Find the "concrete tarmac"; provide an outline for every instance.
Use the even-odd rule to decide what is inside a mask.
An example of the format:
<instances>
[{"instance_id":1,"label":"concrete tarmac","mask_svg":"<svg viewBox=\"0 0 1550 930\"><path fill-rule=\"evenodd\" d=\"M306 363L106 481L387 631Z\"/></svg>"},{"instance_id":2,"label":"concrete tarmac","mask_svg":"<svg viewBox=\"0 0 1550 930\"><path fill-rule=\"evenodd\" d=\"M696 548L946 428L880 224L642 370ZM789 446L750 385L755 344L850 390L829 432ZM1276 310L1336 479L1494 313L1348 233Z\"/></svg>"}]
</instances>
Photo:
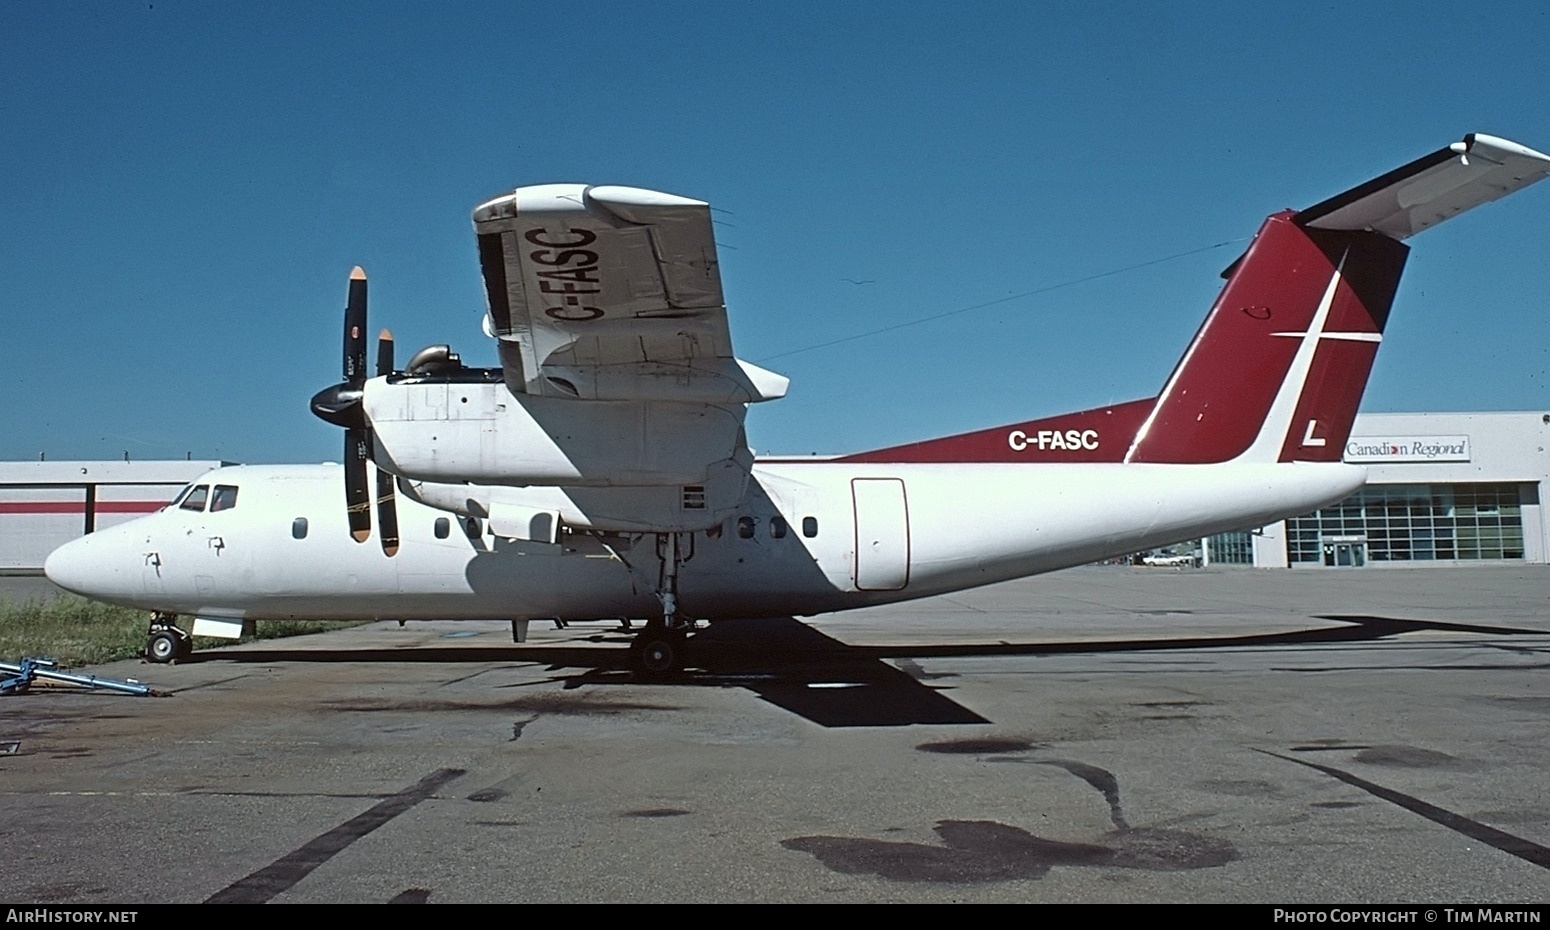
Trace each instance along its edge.
<instances>
[{"instance_id":1,"label":"concrete tarmac","mask_svg":"<svg viewBox=\"0 0 1550 930\"><path fill-rule=\"evenodd\" d=\"M390 624L203 652L175 667L116 662L87 672L144 679L171 696L144 698L46 689L0 698L0 900L38 904L190 902L952 902L1542 903L1550 899L1550 678L1550 568L1482 566L1419 570L1291 571L1093 567L907 604L823 618L719 624L699 636L693 668L672 682L640 683L625 669L627 636L608 625L534 626L528 643L516 646L502 623Z\"/></svg>"}]
</instances>

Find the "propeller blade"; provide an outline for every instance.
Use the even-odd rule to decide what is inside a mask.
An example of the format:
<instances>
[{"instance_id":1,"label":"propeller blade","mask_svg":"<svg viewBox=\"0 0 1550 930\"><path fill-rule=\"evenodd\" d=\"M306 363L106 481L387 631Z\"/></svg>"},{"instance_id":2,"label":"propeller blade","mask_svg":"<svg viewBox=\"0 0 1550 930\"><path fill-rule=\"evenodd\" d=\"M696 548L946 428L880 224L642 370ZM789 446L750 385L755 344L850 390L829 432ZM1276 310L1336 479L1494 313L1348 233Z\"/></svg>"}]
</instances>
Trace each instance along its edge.
<instances>
[{"instance_id":1,"label":"propeller blade","mask_svg":"<svg viewBox=\"0 0 1550 930\"><path fill-rule=\"evenodd\" d=\"M344 455L345 486L347 507L347 515L352 537L358 542L365 542L370 536L370 511L371 497L367 482L367 463L370 453L371 434L367 429L347 428L346 433Z\"/></svg>"},{"instance_id":2,"label":"propeller blade","mask_svg":"<svg viewBox=\"0 0 1550 930\"><path fill-rule=\"evenodd\" d=\"M393 336L389 330L383 329L378 337L377 376L383 376L392 374L394 370L394 363Z\"/></svg>"},{"instance_id":3,"label":"propeller blade","mask_svg":"<svg viewBox=\"0 0 1550 930\"><path fill-rule=\"evenodd\" d=\"M399 550L399 537L394 486L396 481L393 475L379 468L377 472L377 504L382 548L386 556L391 557Z\"/></svg>"},{"instance_id":4,"label":"propeller blade","mask_svg":"<svg viewBox=\"0 0 1550 930\"><path fill-rule=\"evenodd\" d=\"M347 305L345 311L343 376L346 383L357 387L366 380L367 279L363 269L357 265L350 274Z\"/></svg>"}]
</instances>

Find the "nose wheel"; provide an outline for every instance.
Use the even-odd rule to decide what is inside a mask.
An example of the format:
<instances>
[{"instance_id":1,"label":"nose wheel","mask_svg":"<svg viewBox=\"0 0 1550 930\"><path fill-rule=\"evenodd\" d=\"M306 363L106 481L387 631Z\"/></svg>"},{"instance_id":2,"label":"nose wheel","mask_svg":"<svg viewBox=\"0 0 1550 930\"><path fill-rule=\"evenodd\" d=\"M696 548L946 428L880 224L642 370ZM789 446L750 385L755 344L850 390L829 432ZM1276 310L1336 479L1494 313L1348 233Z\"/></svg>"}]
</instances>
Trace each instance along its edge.
<instances>
[{"instance_id":1,"label":"nose wheel","mask_svg":"<svg viewBox=\"0 0 1550 930\"><path fill-rule=\"evenodd\" d=\"M152 616L148 632L144 656L147 661L154 664L166 664L188 659L192 652L192 636L175 625L173 615L157 613Z\"/></svg>"}]
</instances>

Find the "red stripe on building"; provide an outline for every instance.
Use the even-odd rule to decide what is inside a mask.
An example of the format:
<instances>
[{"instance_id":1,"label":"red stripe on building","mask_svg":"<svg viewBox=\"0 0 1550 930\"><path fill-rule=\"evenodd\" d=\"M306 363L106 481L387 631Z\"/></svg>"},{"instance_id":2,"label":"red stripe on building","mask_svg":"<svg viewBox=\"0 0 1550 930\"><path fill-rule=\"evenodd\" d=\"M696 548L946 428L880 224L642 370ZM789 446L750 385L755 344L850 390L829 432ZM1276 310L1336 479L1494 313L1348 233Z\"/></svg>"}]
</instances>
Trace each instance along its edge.
<instances>
[{"instance_id":1,"label":"red stripe on building","mask_svg":"<svg viewBox=\"0 0 1550 930\"><path fill-rule=\"evenodd\" d=\"M85 500L72 501L28 502L0 502L0 514L85 514ZM154 512L166 506L168 501L98 501L94 505L95 513L142 514Z\"/></svg>"}]
</instances>

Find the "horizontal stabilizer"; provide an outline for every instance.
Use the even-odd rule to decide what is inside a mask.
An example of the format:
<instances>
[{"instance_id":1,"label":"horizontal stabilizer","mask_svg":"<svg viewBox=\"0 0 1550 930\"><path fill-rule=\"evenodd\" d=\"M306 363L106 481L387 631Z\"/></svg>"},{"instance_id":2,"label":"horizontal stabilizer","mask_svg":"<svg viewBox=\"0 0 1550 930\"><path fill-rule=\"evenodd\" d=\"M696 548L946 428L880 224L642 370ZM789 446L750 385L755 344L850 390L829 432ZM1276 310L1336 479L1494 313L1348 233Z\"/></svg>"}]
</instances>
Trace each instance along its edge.
<instances>
[{"instance_id":1,"label":"horizontal stabilizer","mask_svg":"<svg viewBox=\"0 0 1550 930\"><path fill-rule=\"evenodd\" d=\"M1550 157L1510 141L1482 134L1471 134L1449 146L1295 214L1296 224L1320 229L1376 232L1401 240L1481 204L1495 200L1550 175Z\"/></svg>"}]
</instances>

